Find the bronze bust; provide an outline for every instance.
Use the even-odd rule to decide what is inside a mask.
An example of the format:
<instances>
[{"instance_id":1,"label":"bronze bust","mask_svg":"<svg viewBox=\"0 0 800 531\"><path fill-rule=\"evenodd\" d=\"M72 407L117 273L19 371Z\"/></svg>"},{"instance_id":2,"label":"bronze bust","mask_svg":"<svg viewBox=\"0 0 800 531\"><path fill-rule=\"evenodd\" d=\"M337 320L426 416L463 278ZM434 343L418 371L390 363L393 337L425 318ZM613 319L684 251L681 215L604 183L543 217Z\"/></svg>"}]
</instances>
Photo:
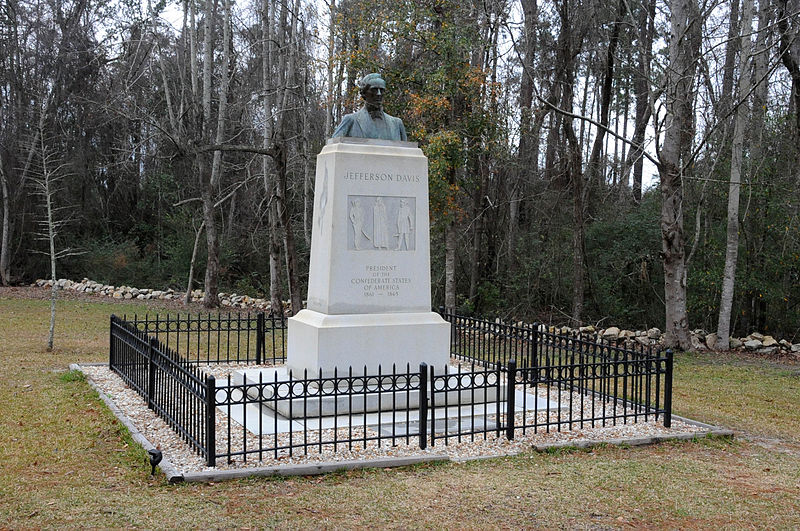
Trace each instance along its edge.
<instances>
[{"instance_id":1,"label":"bronze bust","mask_svg":"<svg viewBox=\"0 0 800 531\"><path fill-rule=\"evenodd\" d=\"M364 107L357 112L345 115L333 134L331 138L342 137L369 138L386 140L407 141L407 135L402 120L396 117L391 116L383 112L383 96L387 85L379 73L370 73L359 80L358 84L360 93L365 102Z\"/></svg>"}]
</instances>

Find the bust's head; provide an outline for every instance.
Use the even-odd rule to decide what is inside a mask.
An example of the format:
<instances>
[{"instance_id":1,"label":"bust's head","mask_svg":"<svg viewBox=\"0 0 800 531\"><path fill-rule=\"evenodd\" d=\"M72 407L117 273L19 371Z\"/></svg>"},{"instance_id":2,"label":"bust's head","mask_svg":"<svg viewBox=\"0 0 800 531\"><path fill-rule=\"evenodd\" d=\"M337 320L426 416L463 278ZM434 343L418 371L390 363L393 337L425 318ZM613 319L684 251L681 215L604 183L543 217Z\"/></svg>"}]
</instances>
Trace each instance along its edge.
<instances>
[{"instance_id":1,"label":"bust's head","mask_svg":"<svg viewBox=\"0 0 800 531\"><path fill-rule=\"evenodd\" d=\"M358 81L359 90L362 97L365 101L366 107L368 111L373 112L382 111L383 97L386 87L386 83L379 73L371 73L366 75Z\"/></svg>"}]
</instances>

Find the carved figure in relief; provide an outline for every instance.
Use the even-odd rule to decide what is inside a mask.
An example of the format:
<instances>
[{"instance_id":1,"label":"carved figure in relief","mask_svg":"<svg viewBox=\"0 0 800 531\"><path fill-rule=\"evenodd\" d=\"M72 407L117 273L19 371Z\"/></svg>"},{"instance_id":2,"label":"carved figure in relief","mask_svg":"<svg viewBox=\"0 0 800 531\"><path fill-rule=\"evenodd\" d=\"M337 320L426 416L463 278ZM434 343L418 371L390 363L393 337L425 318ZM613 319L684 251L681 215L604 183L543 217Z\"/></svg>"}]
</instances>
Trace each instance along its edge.
<instances>
[{"instance_id":1,"label":"carved figure in relief","mask_svg":"<svg viewBox=\"0 0 800 531\"><path fill-rule=\"evenodd\" d=\"M370 138L388 140L407 141L407 134L401 119L387 114L383 111L383 96L387 85L379 73L370 73L363 77L358 83L360 93L365 103L363 108L357 112L345 115L333 134L332 138L343 137Z\"/></svg>"},{"instance_id":2,"label":"carved figure in relief","mask_svg":"<svg viewBox=\"0 0 800 531\"><path fill-rule=\"evenodd\" d=\"M410 242L411 233L414 229L413 213L408 204L408 199L401 199L400 208L398 212L397 225L398 234L395 236L398 237L398 243L395 250L401 250L404 244L406 251L410 249L409 240Z\"/></svg>"},{"instance_id":3,"label":"carved figure in relief","mask_svg":"<svg viewBox=\"0 0 800 531\"><path fill-rule=\"evenodd\" d=\"M373 208L373 244L375 248L389 248L389 236L387 214L386 206L381 197L378 197Z\"/></svg>"},{"instance_id":4,"label":"carved figure in relief","mask_svg":"<svg viewBox=\"0 0 800 531\"><path fill-rule=\"evenodd\" d=\"M353 227L354 233L354 245L356 250L361 250L359 243L362 235L369 240L369 237L363 229L364 217L364 212L360 204L360 199L355 199L351 201L349 217Z\"/></svg>"}]
</instances>

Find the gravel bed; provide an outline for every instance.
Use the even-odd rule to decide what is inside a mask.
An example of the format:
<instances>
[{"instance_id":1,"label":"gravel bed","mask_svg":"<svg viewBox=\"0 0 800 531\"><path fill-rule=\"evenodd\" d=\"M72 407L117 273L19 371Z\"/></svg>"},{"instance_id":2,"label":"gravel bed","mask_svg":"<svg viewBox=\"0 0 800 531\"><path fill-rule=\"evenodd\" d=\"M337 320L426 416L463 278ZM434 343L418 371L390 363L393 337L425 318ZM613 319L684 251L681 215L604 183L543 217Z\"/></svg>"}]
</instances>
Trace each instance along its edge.
<instances>
[{"instance_id":1,"label":"gravel bed","mask_svg":"<svg viewBox=\"0 0 800 531\"><path fill-rule=\"evenodd\" d=\"M318 446L308 448L307 455L302 448L295 448L290 456L288 449L249 455L246 460L239 456L229 463L219 458L215 468L207 467L203 458L198 455L165 422L146 406L146 402L106 366L81 366L83 371L117 406L149 441L160 446L167 460L181 473L188 473L271 466L430 455L445 455L454 460L509 455L550 444L578 444L582 441L613 441L621 439L637 439L707 433L708 428L673 419L671 428L665 428L661 421L648 420L625 424L618 418L616 426L603 426L598 422L580 424L580 404L590 411L592 399L597 412L603 407L603 401L574 393L572 430L566 425L539 426L538 430L517 428L512 441L493 433L462 436L460 443L457 437L437 440L425 450L419 449L417 436L410 437L410 444L406 444L405 437L397 438L393 447L391 440L353 442L352 449L345 443L324 445L320 453ZM247 431L218 408L216 412L216 437L218 454L228 450L228 443L233 451L258 448L259 436ZM308 443L338 439L364 436L364 427L347 428L317 430L308 433ZM231 371L254 365L203 365L200 369L219 378L227 378ZM560 396L562 406L570 404L570 393L542 387L537 390L538 396L556 402ZM260 439L265 446L288 445L290 433L264 436ZM555 423L559 412L539 412L535 415L537 424ZM534 411L517 412L515 419L516 426L534 423ZM295 445L304 435L295 431L291 436ZM560 410L561 420L569 418L569 408ZM372 429L366 427L366 437L377 435ZM618 402L616 412L621 415L623 407ZM606 410L613 405L605 401Z\"/></svg>"}]
</instances>

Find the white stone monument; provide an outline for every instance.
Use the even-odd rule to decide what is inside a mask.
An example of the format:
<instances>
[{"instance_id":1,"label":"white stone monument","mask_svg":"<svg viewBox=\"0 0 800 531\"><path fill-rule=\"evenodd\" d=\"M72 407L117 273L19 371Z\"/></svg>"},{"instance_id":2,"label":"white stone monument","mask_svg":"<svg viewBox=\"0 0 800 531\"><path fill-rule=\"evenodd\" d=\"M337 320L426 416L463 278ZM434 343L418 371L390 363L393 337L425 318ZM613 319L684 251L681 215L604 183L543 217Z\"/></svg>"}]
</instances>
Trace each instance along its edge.
<instances>
[{"instance_id":1,"label":"white stone monument","mask_svg":"<svg viewBox=\"0 0 800 531\"><path fill-rule=\"evenodd\" d=\"M422 361L439 369L449 363L450 325L431 309L428 188L427 159L414 142L353 138L333 138L319 153L317 163L307 306L288 321L287 367L299 376L306 370L315 376L321 368L326 376L336 369L345 375L351 366L354 374L376 373L379 364L384 374L392 371L392 365L404 372L408 363L414 372Z\"/></svg>"}]
</instances>

